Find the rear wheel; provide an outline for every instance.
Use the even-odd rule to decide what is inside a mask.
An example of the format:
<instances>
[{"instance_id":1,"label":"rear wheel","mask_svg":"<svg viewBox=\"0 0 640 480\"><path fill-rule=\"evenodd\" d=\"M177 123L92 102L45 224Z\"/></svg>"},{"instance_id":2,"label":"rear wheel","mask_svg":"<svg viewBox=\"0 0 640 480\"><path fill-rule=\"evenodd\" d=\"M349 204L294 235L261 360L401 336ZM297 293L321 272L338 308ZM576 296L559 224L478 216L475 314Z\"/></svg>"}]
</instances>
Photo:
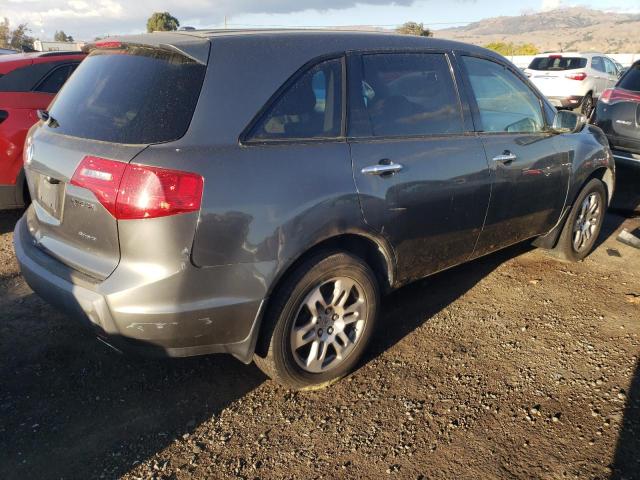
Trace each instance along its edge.
<instances>
[{"instance_id":1,"label":"rear wheel","mask_svg":"<svg viewBox=\"0 0 640 480\"><path fill-rule=\"evenodd\" d=\"M335 382L352 371L357 364L367 345L376 320L379 303L379 289L374 272L362 259L347 253L332 253L312 257L297 268L285 281L273 298L265 318L264 327L254 359L257 366L273 379L285 386L294 389L310 389L321 388Z\"/></svg>"},{"instance_id":2,"label":"rear wheel","mask_svg":"<svg viewBox=\"0 0 640 480\"><path fill-rule=\"evenodd\" d=\"M587 93L584 97L581 104L580 110L582 114L584 114L588 119L594 107L594 103L592 94L591 93Z\"/></svg>"},{"instance_id":3,"label":"rear wheel","mask_svg":"<svg viewBox=\"0 0 640 480\"><path fill-rule=\"evenodd\" d=\"M579 261L585 258L593 249L602 226L607 205L606 201L607 195L603 182L598 179L591 179L584 187L578 196L567 219L557 245L554 250L563 258L570 261Z\"/></svg>"}]
</instances>

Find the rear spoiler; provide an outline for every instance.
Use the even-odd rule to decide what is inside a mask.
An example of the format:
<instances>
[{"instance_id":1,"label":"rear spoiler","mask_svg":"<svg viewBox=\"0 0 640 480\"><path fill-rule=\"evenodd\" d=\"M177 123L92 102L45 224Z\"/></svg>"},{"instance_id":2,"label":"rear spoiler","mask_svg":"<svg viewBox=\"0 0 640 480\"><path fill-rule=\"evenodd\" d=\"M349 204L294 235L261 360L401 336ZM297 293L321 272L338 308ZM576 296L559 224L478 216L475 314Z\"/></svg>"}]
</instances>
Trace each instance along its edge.
<instances>
[{"instance_id":1,"label":"rear spoiler","mask_svg":"<svg viewBox=\"0 0 640 480\"><path fill-rule=\"evenodd\" d=\"M81 49L85 53L89 53L94 50L99 49L110 49L119 50L131 46L142 46L161 49L180 54L194 61L203 65L207 65L209 56L210 42L208 39L200 38L196 39L192 36L188 36L173 34L169 32L160 32L152 34L120 37L111 37L93 42L86 45Z\"/></svg>"}]
</instances>

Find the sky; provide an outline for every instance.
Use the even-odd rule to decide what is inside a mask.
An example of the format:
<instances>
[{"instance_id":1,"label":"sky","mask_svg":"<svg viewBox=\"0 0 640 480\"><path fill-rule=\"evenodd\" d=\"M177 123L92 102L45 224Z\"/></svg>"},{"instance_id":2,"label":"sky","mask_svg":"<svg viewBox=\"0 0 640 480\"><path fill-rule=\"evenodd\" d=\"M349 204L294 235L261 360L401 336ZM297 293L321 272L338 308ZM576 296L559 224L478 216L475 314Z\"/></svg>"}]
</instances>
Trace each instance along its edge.
<instances>
[{"instance_id":1,"label":"sky","mask_svg":"<svg viewBox=\"0 0 640 480\"><path fill-rule=\"evenodd\" d=\"M392 27L410 21L422 22L432 29L459 26L488 17L504 15L508 16L579 5L602 10L624 13L640 13L640 0L445 0L190 0L0 0L0 17L7 17L13 26L27 21L33 36L50 40L56 30L61 30L79 40L92 40L97 36L137 33L145 30L146 20L154 11L168 11L184 25L205 28L224 26L225 16L228 27L277 26L301 27L348 26L362 25Z\"/></svg>"}]
</instances>

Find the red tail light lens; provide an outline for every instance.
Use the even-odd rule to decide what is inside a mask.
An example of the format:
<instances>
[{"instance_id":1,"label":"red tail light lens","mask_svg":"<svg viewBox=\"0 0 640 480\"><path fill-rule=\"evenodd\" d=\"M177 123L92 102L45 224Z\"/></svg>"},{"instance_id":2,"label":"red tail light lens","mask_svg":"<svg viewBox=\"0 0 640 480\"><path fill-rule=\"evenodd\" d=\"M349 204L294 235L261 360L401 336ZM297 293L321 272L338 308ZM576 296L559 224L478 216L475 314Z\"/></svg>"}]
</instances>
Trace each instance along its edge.
<instances>
[{"instance_id":1,"label":"red tail light lens","mask_svg":"<svg viewBox=\"0 0 640 480\"><path fill-rule=\"evenodd\" d=\"M128 164L93 156L86 156L82 161L75 171L70 183L77 186L90 190L100 202L112 215L116 216L116 202L119 186L126 168Z\"/></svg>"},{"instance_id":2,"label":"red tail light lens","mask_svg":"<svg viewBox=\"0 0 640 480\"><path fill-rule=\"evenodd\" d=\"M154 218L200 210L203 186L203 180L201 176L190 173L138 165L128 165L119 190L116 208L116 218L121 219L131 219Z\"/></svg>"},{"instance_id":3,"label":"red tail light lens","mask_svg":"<svg viewBox=\"0 0 640 480\"><path fill-rule=\"evenodd\" d=\"M192 173L119 162L98 157L86 156L74 173L71 184L91 190L100 202L115 218L120 220L154 218L200 210L203 187L203 177Z\"/></svg>"},{"instance_id":4,"label":"red tail light lens","mask_svg":"<svg viewBox=\"0 0 640 480\"><path fill-rule=\"evenodd\" d=\"M570 73L565 75L566 78L573 80L582 81L586 79L588 75L584 72L579 72L581 73Z\"/></svg>"},{"instance_id":5,"label":"red tail light lens","mask_svg":"<svg viewBox=\"0 0 640 480\"><path fill-rule=\"evenodd\" d=\"M636 102L640 103L640 93L621 89L617 89L607 89L601 94L600 99L603 103L608 104L614 104L620 102Z\"/></svg>"}]
</instances>

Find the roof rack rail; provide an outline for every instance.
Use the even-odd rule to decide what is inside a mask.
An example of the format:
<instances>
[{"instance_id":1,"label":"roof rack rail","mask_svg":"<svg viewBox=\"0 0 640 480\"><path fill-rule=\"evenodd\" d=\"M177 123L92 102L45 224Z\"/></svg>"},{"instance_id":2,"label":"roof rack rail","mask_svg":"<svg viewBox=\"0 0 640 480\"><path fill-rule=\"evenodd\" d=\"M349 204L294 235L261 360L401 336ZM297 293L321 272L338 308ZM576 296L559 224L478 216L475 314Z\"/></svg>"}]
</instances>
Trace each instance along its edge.
<instances>
[{"instance_id":1,"label":"roof rack rail","mask_svg":"<svg viewBox=\"0 0 640 480\"><path fill-rule=\"evenodd\" d=\"M82 54L82 51L48 51L46 52L41 52L41 57L57 56L74 55Z\"/></svg>"}]
</instances>

